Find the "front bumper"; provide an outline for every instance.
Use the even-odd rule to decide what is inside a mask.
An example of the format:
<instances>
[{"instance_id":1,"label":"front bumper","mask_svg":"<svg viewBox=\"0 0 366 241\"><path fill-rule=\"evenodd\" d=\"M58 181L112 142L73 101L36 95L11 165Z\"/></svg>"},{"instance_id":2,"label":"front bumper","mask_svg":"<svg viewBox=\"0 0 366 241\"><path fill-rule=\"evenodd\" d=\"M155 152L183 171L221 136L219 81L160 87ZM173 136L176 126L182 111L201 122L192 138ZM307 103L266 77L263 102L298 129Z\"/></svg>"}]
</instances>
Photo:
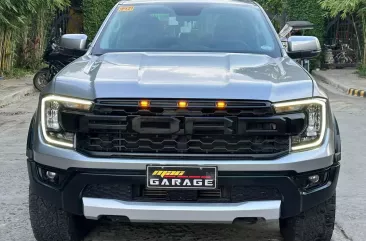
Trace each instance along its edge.
<instances>
[{"instance_id":1,"label":"front bumper","mask_svg":"<svg viewBox=\"0 0 366 241\"><path fill-rule=\"evenodd\" d=\"M279 219L281 202L280 200L237 203L221 204L223 203L181 203L178 205L175 203L162 203L126 202L117 200L89 198L83 198L84 214L86 218L93 219L97 219L103 216L120 216L127 217L132 222L161 222L196 223L211 223L215 222L222 223L231 223L238 218L256 218L260 217L269 220Z\"/></svg>"},{"instance_id":2,"label":"front bumper","mask_svg":"<svg viewBox=\"0 0 366 241\"><path fill-rule=\"evenodd\" d=\"M327 200L335 193L339 172L339 165L334 165L328 168L306 173L299 174L293 171L287 172L253 172L231 171L218 171L218 184L224 186L232 188L240 186L245 187L269 187L278 190L279 196L266 196L261 193L252 193L249 199L245 199L246 193L242 193L241 198L231 196L226 202L194 202L162 201L146 202L133 199L123 200L113 197L93 197L85 196L85 191L89 185L102 185L121 184L146 185L146 171L134 170L77 169L73 168L66 171L40 165L32 160L28 160L28 167L30 179L30 186L33 192L52 203L62 210L78 215L83 215L88 218L95 219L105 216L124 216L135 222L223 222L228 223L232 222L237 218L249 218L253 217L271 219L285 218L297 215ZM62 177L62 181L57 186L43 181L39 174L39 168L60 173ZM327 178L325 182L315 188L308 190L302 184L304 179L311 175L318 174L322 175L327 173Z\"/></svg>"}]
</instances>

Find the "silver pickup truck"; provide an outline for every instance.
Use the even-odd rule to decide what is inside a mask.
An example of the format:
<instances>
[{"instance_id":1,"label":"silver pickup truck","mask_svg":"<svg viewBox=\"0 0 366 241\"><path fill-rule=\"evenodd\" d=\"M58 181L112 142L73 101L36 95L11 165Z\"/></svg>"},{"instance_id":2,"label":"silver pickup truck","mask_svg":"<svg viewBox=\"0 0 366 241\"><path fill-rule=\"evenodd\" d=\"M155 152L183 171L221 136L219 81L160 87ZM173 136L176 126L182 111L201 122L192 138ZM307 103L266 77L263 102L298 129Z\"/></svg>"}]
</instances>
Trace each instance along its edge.
<instances>
[{"instance_id":1,"label":"silver pickup truck","mask_svg":"<svg viewBox=\"0 0 366 241\"><path fill-rule=\"evenodd\" d=\"M330 241L335 223L336 189L340 166L341 152L340 134L327 97L319 88L309 73L292 59L316 57L320 51L319 41L315 37L291 36L285 49L266 14L258 4L252 1L202 0L193 1L173 0L134 0L120 2L112 9L93 41L88 45L86 35L64 35L61 41L62 48L87 49L86 54L63 69L47 86L40 96L38 108L31 122L27 145L27 161L30 181L29 208L32 227L37 241L80 241L96 221L103 218L120 218L130 222L179 223L232 223L237 221L278 220L285 241Z\"/></svg>"}]
</instances>

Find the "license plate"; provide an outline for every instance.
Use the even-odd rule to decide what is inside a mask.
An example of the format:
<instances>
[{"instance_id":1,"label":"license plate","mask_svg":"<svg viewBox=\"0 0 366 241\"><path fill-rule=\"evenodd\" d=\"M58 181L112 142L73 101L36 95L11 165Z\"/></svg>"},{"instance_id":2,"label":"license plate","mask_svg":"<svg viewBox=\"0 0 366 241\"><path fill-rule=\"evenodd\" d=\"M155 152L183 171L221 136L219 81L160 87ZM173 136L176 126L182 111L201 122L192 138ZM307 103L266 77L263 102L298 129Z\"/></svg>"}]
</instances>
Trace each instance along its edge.
<instances>
[{"instance_id":1,"label":"license plate","mask_svg":"<svg viewBox=\"0 0 366 241\"><path fill-rule=\"evenodd\" d=\"M217 183L217 167L184 166L147 166L147 188L172 189L216 189Z\"/></svg>"}]
</instances>

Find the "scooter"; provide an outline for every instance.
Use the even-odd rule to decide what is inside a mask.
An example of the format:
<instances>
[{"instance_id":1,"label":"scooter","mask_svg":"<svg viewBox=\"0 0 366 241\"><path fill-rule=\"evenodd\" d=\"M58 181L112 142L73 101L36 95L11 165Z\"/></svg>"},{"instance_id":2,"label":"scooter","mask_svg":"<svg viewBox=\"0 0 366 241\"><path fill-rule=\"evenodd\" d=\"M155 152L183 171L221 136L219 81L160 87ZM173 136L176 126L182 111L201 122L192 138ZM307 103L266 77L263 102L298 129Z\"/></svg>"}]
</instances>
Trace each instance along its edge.
<instances>
[{"instance_id":1,"label":"scooter","mask_svg":"<svg viewBox=\"0 0 366 241\"><path fill-rule=\"evenodd\" d=\"M54 37L49 43L44 53L43 58L44 62L48 64L48 67L42 69L37 72L33 79L33 84L37 90L42 91L45 87L56 75L60 71L67 65L75 60L85 54L85 51L79 50L71 50L60 47L57 43L56 39Z\"/></svg>"}]
</instances>

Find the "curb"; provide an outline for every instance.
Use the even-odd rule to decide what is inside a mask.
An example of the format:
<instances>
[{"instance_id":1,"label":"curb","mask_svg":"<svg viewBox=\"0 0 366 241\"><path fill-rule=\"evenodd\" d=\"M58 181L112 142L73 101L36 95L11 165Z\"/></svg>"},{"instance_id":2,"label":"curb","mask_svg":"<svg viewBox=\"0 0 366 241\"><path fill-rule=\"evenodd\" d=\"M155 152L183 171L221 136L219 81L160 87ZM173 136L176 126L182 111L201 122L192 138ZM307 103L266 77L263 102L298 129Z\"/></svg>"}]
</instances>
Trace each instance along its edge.
<instances>
[{"instance_id":1,"label":"curb","mask_svg":"<svg viewBox=\"0 0 366 241\"><path fill-rule=\"evenodd\" d=\"M366 98L366 91L364 90L362 90L350 88L347 93L349 95L355 96L358 97L362 97Z\"/></svg>"},{"instance_id":2,"label":"curb","mask_svg":"<svg viewBox=\"0 0 366 241\"><path fill-rule=\"evenodd\" d=\"M0 98L0 108L15 102L19 100L23 97L31 94L36 92L35 88L32 86L28 86L21 89L3 97L4 98Z\"/></svg>"},{"instance_id":3,"label":"curb","mask_svg":"<svg viewBox=\"0 0 366 241\"><path fill-rule=\"evenodd\" d=\"M335 82L331 79L326 77L321 74L319 74L319 71L312 71L312 76L316 78L316 79L326 83L334 87L340 91L341 92L345 94L357 97L362 97L366 98L366 90L351 88L342 84L337 83Z\"/></svg>"}]
</instances>

